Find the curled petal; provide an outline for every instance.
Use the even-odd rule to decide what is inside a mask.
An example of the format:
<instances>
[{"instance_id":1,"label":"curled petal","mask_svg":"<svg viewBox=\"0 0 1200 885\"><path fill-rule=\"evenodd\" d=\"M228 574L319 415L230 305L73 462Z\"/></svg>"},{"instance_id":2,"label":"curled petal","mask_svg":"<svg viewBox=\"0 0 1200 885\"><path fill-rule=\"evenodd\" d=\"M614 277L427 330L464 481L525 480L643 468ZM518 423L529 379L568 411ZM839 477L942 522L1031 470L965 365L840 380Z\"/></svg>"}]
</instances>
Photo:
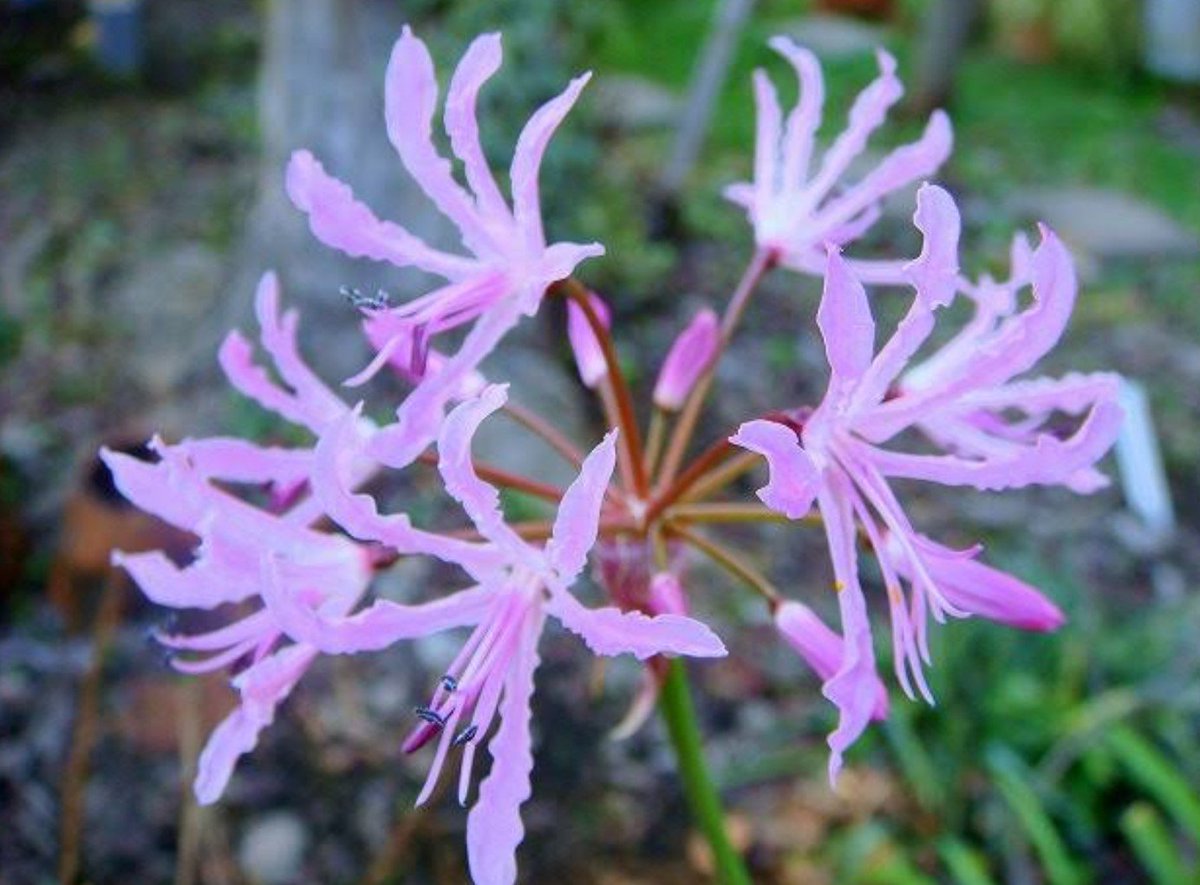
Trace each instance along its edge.
<instances>
[{"instance_id":1,"label":"curled petal","mask_svg":"<svg viewBox=\"0 0 1200 885\"><path fill-rule=\"evenodd\" d=\"M315 448L314 467L311 480L314 494L328 516L354 537L383 544L399 552L428 554L461 566L472 576L478 577L494 568L498 558L497 553L483 546L414 528L406 514L381 514L372 495L353 491L370 473L374 465L363 455L371 438L364 439L359 432L359 408L326 429Z\"/></svg>"},{"instance_id":2,"label":"curled petal","mask_svg":"<svg viewBox=\"0 0 1200 885\"><path fill-rule=\"evenodd\" d=\"M242 704L227 717L213 732L199 758L194 788L198 802L203 805L212 804L218 800L226 787L238 758L254 749L261 731L273 722L276 708L289 694L315 656L315 651L301 646L292 646L265 658L241 673L233 683L242 695Z\"/></svg>"},{"instance_id":3,"label":"curled petal","mask_svg":"<svg viewBox=\"0 0 1200 885\"><path fill-rule=\"evenodd\" d=\"M573 79L562 93L544 104L534 113L521 132L514 153L510 174L515 219L529 249L539 250L545 249L540 206L538 176L543 156L553 134L575 103L581 91L591 77L590 72Z\"/></svg>"},{"instance_id":4,"label":"curled petal","mask_svg":"<svg viewBox=\"0 0 1200 885\"><path fill-rule=\"evenodd\" d=\"M571 584L584 568L587 556L596 541L602 504L615 464L615 444L618 432L615 428L607 434L603 440L586 458L577 477L564 493L555 520L551 537L546 547L546 561L557 573L564 585Z\"/></svg>"},{"instance_id":5,"label":"curled petal","mask_svg":"<svg viewBox=\"0 0 1200 885\"><path fill-rule=\"evenodd\" d=\"M875 325L865 290L835 248L829 250L823 294L817 314L817 322L820 329L831 370L830 391L830 403L836 407L846 395L848 388L861 378L870 365L874 354Z\"/></svg>"},{"instance_id":6,"label":"curled petal","mask_svg":"<svg viewBox=\"0 0 1200 885\"><path fill-rule=\"evenodd\" d=\"M481 535L505 550L508 555L519 561L530 559L531 549L506 523L501 509L499 495L495 488L478 477L472 461L471 446L475 433L484 419L499 409L507 400L506 385L490 385L478 398L460 404L445 418L438 441L439 469L447 491L462 507Z\"/></svg>"},{"instance_id":7,"label":"curled petal","mask_svg":"<svg viewBox=\"0 0 1200 885\"><path fill-rule=\"evenodd\" d=\"M480 223L470 198L452 177L450 162L438 153L433 142L432 123L438 97L438 88L432 59L424 43L406 25L392 52L385 79L385 113L388 135L411 176L440 211L456 224L467 247L476 252L487 249L489 238Z\"/></svg>"},{"instance_id":8,"label":"curled petal","mask_svg":"<svg viewBox=\"0 0 1200 885\"><path fill-rule=\"evenodd\" d=\"M445 126L453 151L463 162L467 179L482 212L487 215L504 218L510 214L488 165L480 142L479 129L476 117L476 104L479 90L498 70L502 60L501 37L499 33L487 33L475 38L462 58L452 77L448 90L444 116Z\"/></svg>"},{"instance_id":9,"label":"curled petal","mask_svg":"<svg viewBox=\"0 0 1200 885\"><path fill-rule=\"evenodd\" d=\"M758 496L767 506L791 519L801 519L811 508L820 484L820 472L801 446L794 432L781 424L765 420L754 420L741 425L737 434L730 438L731 443L762 455L768 461L769 483L757 491Z\"/></svg>"},{"instance_id":10,"label":"curled petal","mask_svg":"<svg viewBox=\"0 0 1200 885\"><path fill-rule=\"evenodd\" d=\"M415 267L451 279L459 279L475 270L475 262L433 248L400 225L379 219L366 205L357 200L349 186L328 174L318 160L309 151L301 150L293 154L287 168L286 189L293 204L307 215L311 232L321 242L352 257L386 261L398 267Z\"/></svg>"}]
</instances>

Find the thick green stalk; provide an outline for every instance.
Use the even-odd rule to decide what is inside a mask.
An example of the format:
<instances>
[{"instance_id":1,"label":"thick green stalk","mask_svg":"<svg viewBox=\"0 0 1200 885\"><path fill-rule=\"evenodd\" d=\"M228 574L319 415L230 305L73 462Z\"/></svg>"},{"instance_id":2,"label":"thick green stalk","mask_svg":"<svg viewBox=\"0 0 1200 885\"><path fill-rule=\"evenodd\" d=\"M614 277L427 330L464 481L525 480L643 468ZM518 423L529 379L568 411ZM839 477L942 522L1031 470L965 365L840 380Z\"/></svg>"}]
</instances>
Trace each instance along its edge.
<instances>
[{"instance_id":1,"label":"thick green stalk","mask_svg":"<svg viewBox=\"0 0 1200 885\"><path fill-rule=\"evenodd\" d=\"M691 697L687 674L682 661L675 659L669 662L668 671L660 696L660 710L666 722L678 763L679 772L694 821L699 825L712 849L716 874L721 885L750 885L751 879L740 855L729 841L720 799L706 765L702 749L702 741Z\"/></svg>"}]
</instances>

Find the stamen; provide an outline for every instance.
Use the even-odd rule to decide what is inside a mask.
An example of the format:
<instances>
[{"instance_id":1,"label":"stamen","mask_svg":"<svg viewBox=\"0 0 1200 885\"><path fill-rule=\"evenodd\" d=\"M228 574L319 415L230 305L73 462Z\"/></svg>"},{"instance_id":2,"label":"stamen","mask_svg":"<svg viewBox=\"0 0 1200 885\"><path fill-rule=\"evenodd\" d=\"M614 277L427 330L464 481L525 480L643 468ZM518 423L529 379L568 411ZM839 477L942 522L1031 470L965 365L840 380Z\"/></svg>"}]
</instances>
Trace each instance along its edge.
<instances>
[{"instance_id":1,"label":"stamen","mask_svg":"<svg viewBox=\"0 0 1200 885\"><path fill-rule=\"evenodd\" d=\"M456 691L458 687L458 680L453 676L449 674L444 674L441 678L441 685L444 690L451 693Z\"/></svg>"},{"instance_id":2,"label":"stamen","mask_svg":"<svg viewBox=\"0 0 1200 885\"><path fill-rule=\"evenodd\" d=\"M474 739L478 732L478 725L473 724L456 735L452 742L452 746L457 747L464 745Z\"/></svg>"},{"instance_id":3,"label":"stamen","mask_svg":"<svg viewBox=\"0 0 1200 885\"><path fill-rule=\"evenodd\" d=\"M386 309L391 306L391 297L386 290L379 288L374 295L364 295L360 289L344 285L339 288L339 293L349 301L353 307L362 310L378 311Z\"/></svg>"},{"instance_id":4,"label":"stamen","mask_svg":"<svg viewBox=\"0 0 1200 885\"><path fill-rule=\"evenodd\" d=\"M436 711L428 707L420 706L415 708L415 714L424 721L438 728L444 727L446 721L444 717Z\"/></svg>"}]
</instances>

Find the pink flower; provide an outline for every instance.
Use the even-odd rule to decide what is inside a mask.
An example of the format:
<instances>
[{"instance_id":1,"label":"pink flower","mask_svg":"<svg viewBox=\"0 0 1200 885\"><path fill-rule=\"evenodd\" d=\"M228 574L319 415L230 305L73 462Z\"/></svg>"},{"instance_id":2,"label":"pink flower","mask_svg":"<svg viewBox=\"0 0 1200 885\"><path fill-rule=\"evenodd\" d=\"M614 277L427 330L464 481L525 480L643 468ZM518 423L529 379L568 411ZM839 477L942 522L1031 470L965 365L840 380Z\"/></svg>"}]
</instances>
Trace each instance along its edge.
<instances>
[{"instance_id":1,"label":"pink flower","mask_svg":"<svg viewBox=\"0 0 1200 885\"><path fill-rule=\"evenodd\" d=\"M587 388L595 388L608 373L608 368L602 347L592 330L584 311L573 299L567 302L567 328L568 338L581 380ZM589 302L605 329L609 328L611 313L606 303L596 293L588 292Z\"/></svg>"},{"instance_id":2,"label":"pink flower","mask_svg":"<svg viewBox=\"0 0 1200 885\"><path fill-rule=\"evenodd\" d=\"M659 408L673 412L679 410L699 378L708 368L716 354L720 339L719 319L712 310L706 309L699 312L673 343L664 362L654 388L653 401Z\"/></svg>"},{"instance_id":3,"label":"pink flower","mask_svg":"<svg viewBox=\"0 0 1200 885\"><path fill-rule=\"evenodd\" d=\"M446 279L446 285L387 313L420 353L435 335L468 323L474 323L459 349L437 373L429 375L399 408L397 426L378 439L379 459L394 466L406 464L434 438L445 404L521 316L535 313L549 284L569 275L580 261L604 253L600 244L546 243L541 220L538 171L551 136L573 105L590 74L579 77L532 116L518 139L509 173L513 203L506 202L483 155L475 109L479 90L501 65L500 35L482 35L472 42L450 81L443 119L453 153L463 164L467 189L454 179L450 163L438 153L431 134L438 89L432 61L426 47L406 26L393 51L385 80L387 132L406 169L432 202L459 229L466 256L435 249L395 223L380 220L355 197L348 186L329 175L312 155L304 150L293 155L287 174L287 190L294 204L307 214L313 234L327 245L356 257L366 257L404 267L415 267Z\"/></svg>"},{"instance_id":4,"label":"pink flower","mask_svg":"<svg viewBox=\"0 0 1200 885\"><path fill-rule=\"evenodd\" d=\"M952 298L958 285L956 259L959 217L946 192L927 186L920 191L915 221L926 239L922 255L904 268L917 294L890 340L876 352L874 321L864 288L835 249L829 252L823 295L817 318L832 372L825 397L812 415L798 416L799 436L783 424L761 420L745 423L732 441L767 458L771 478L758 495L770 507L797 519L816 503L821 512L833 562L845 643L841 666L825 684L824 693L839 709L841 721L831 737L831 778L840 769L842 752L864 729L875 705L874 656L857 565L855 521L861 526L874 551L888 589L897 677L911 696L910 673L924 696L929 697L920 662L929 658L925 640L926 612L939 619L972 611L1014 619L1000 601L984 601L962 590L962 555L918 536L888 485L889 477L914 478L984 489L1012 488L1033 484L1068 484L1094 464L1114 442L1121 420L1114 376L1103 375L1060 382L1010 380L1031 368L1061 336L1075 293L1075 281L1067 251L1048 229L1028 261L1034 304L1010 315L979 338L975 347L918 389L887 398L904 367L932 333L936 310ZM938 427L983 409L996 427L977 430L973 449L949 454L909 454L882 447L907 428ZM1063 439L1039 426L1054 408L1083 416L1074 432ZM1025 421L1010 425L1006 416L1013 407L1038 417L1037 428ZM973 593L1006 591L991 575ZM902 592L902 577L910 586L909 600Z\"/></svg>"},{"instance_id":5,"label":"pink flower","mask_svg":"<svg viewBox=\"0 0 1200 885\"><path fill-rule=\"evenodd\" d=\"M841 246L861 236L879 217L881 200L892 192L932 174L949 155L953 139L948 120L942 112L934 112L920 140L892 151L854 185L837 188L853 160L863 151L872 132L882 124L888 110L904 92L895 74L895 60L882 49L878 54L880 76L859 95L850 112L847 126L814 166L816 134L821 122L824 88L820 66L814 54L779 35L769 45L788 60L800 80L800 96L785 121L775 88L761 69L754 74L757 126L753 182L731 185L725 196L746 209L759 247L774 252L785 265L807 273L823 273L826 243ZM855 270L863 281L900 283L900 262L855 262Z\"/></svg>"},{"instance_id":6,"label":"pink flower","mask_svg":"<svg viewBox=\"0 0 1200 885\"><path fill-rule=\"evenodd\" d=\"M122 494L137 507L201 538L194 560L181 568L159 551L131 554L115 552L112 561L125 569L151 601L170 607L206 609L255 600L262 595L261 559L267 554L286 559L275 579L310 606L332 614L346 614L362 599L372 572L368 551L348 539L315 531L286 515L269 514L216 487L211 481L270 482L289 476L298 463L312 458L305 453L258 448L243 441L212 439L167 446L157 439L152 445L161 459L151 464L108 449L101 454ZM285 699L319 652L309 644L282 644L284 633L270 612L262 607L228 626L200 635L160 635L159 640L174 651L207 655L196 660L173 659L174 668L187 673L209 672L244 660L250 663L231 681L242 702L213 732L199 760L194 792L202 804L214 803L222 794L238 758L255 747L260 731L272 722L277 706Z\"/></svg>"},{"instance_id":7,"label":"pink flower","mask_svg":"<svg viewBox=\"0 0 1200 885\"><path fill-rule=\"evenodd\" d=\"M531 765L529 725L537 642L547 614L578 635L598 655L632 654L641 659L664 653L703 656L724 655L724 645L706 626L689 618L669 613L652 617L611 607L587 609L568 591L583 569L597 535L602 501L615 464L615 431L593 450L564 496L549 541L542 547L525 541L503 521L497 491L476 476L469 449L478 425L505 402L505 388L492 385L477 398L457 406L444 420L438 444L440 470L448 493L458 501L496 555L494 561L473 563L474 586L438 600L428 611L381 601L351 616L317 610L283 588L267 596L268 605L294 640L333 654L379 649L398 641L465 624L476 627L428 703L417 711L423 721L404 744L410 751L437 737L435 756L418 804L429 796L451 747L463 747L458 796L466 803L475 750L498 715L501 723L488 746L494 762L468 819L468 852L473 879L482 883L512 883L516 874L514 853L524 834L518 809L528 796ZM391 530L366 497L345 495L331 507L339 520L382 538ZM337 498L335 471L320 481L324 501ZM332 450L318 451L318 460L333 456ZM335 434L322 441L322 447L337 439Z\"/></svg>"}]
</instances>

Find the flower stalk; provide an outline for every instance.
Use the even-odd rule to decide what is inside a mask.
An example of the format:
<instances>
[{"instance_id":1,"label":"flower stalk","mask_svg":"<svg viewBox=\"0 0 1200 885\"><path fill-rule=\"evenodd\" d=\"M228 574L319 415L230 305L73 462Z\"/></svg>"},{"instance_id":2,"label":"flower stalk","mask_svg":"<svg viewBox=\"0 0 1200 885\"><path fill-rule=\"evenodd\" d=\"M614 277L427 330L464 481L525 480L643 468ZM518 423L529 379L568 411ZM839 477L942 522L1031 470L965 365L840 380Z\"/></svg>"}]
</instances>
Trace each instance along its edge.
<instances>
[{"instance_id":1,"label":"flower stalk","mask_svg":"<svg viewBox=\"0 0 1200 885\"><path fill-rule=\"evenodd\" d=\"M717 880L724 885L749 885L751 879L743 860L729 838L719 794L707 766L702 747L702 740L691 695L687 672L681 660L673 659L668 663L667 676L662 686L659 707L668 730L678 763L680 776L693 819L698 824L711 848Z\"/></svg>"}]
</instances>

